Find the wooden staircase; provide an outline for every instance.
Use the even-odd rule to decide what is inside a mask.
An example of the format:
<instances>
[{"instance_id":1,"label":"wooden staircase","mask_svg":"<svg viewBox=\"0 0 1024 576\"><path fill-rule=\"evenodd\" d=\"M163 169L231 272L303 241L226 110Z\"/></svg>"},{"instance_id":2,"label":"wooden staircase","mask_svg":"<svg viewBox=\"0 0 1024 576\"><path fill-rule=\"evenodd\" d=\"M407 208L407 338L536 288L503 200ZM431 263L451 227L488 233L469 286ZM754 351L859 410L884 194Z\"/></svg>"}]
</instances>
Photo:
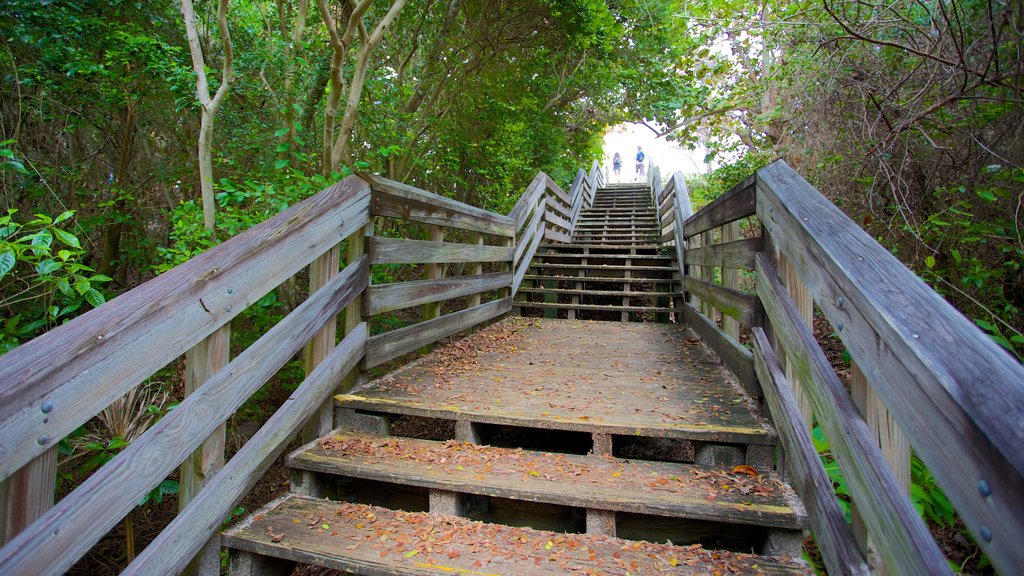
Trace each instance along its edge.
<instances>
[{"instance_id":1,"label":"wooden staircase","mask_svg":"<svg viewBox=\"0 0 1024 576\"><path fill-rule=\"evenodd\" d=\"M668 321L673 296L677 296L678 276L672 251L658 246L659 227L649 185L623 184L598 189L592 206L581 211L571 244L546 243L541 245L519 291L522 295L516 304L524 315L543 313L547 318L636 321Z\"/></svg>"},{"instance_id":2,"label":"wooden staircase","mask_svg":"<svg viewBox=\"0 0 1024 576\"><path fill-rule=\"evenodd\" d=\"M297 562L361 574L615 574L810 573L799 558L805 512L793 490L772 471L773 430L757 413L752 403L687 329L670 325L511 318L438 350L419 361L336 398L337 430L289 455L287 462L293 471L292 492L225 533L223 543L231 549L231 574L288 574Z\"/></svg>"}]
</instances>

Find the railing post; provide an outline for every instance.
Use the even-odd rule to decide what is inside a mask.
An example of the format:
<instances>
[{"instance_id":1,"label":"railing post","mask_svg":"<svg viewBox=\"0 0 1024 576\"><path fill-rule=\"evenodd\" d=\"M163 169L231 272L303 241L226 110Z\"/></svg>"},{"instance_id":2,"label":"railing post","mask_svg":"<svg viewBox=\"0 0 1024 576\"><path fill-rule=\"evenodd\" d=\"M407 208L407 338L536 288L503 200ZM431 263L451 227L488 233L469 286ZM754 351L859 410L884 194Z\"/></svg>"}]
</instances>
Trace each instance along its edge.
<instances>
[{"instance_id":1,"label":"railing post","mask_svg":"<svg viewBox=\"0 0 1024 576\"><path fill-rule=\"evenodd\" d=\"M892 471L896 481L905 494L910 495L911 470L910 465L910 449L908 440L874 390L855 361L851 365L851 398L860 412L873 436L877 439L878 444ZM857 542L868 561L875 569L883 569L875 544L876 535L870 534L856 507L854 501L851 511L853 533Z\"/></svg>"},{"instance_id":2,"label":"railing post","mask_svg":"<svg viewBox=\"0 0 1024 576\"><path fill-rule=\"evenodd\" d=\"M34 459L9 477L0 483L0 546L4 545L53 506L57 466L57 451L55 441L53 447Z\"/></svg>"},{"instance_id":3,"label":"railing post","mask_svg":"<svg viewBox=\"0 0 1024 576\"><path fill-rule=\"evenodd\" d=\"M721 240L723 244L740 239L740 228L738 220L727 224L722 227ZM723 265L721 268L722 282L725 287L738 290L739 271L733 268L727 268ZM739 341L740 331L740 324L738 320L727 315L723 315L723 329L726 334Z\"/></svg>"},{"instance_id":4,"label":"railing post","mask_svg":"<svg viewBox=\"0 0 1024 576\"><path fill-rule=\"evenodd\" d=\"M224 465L225 425L221 424L180 467L180 485L178 499L178 508L181 512L196 496L199 492ZM230 356L230 322L218 329L186 353L185 396L193 393L228 364ZM220 550L219 535L216 535L202 548L183 573L192 575L215 576L219 574L220 566L219 554Z\"/></svg>"},{"instance_id":5,"label":"railing post","mask_svg":"<svg viewBox=\"0 0 1024 576\"><path fill-rule=\"evenodd\" d=\"M424 321L440 317L441 308L442 302L433 302L428 304L423 304L422 318ZM443 264L425 263L424 279L439 279L443 277ZM443 241L443 231L440 225L427 225L427 240L432 241L439 242ZM431 344L423 347L420 351L425 354L433 350L434 346Z\"/></svg>"},{"instance_id":6,"label":"railing post","mask_svg":"<svg viewBox=\"0 0 1024 576\"><path fill-rule=\"evenodd\" d=\"M307 377L328 355L335 346L337 333L337 318L324 324L322 329L305 345L303 352L303 361L304 373ZM340 244L335 246L309 264L309 295L320 289L339 273L340 259ZM328 399L310 419L303 428L302 439L303 444L311 442L330 430L333 423L333 399Z\"/></svg>"},{"instance_id":7,"label":"railing post","mask_svg":"<svg viewBox=\"0 0 1024 576\"><path fill-rule=\"evenodd\" d=\"M374 234L374 227L371 218L369 223L349 236L347 240L346 263L353 263L366 253L366 239ZM365 291L354 298L344 309L344 336L347 336L360 325L363 320L363 306L365 298ZM363 373L360 368L356 367L344 378L341 392L347 392L360 383ZM369 275L368 284L372 284L372 266Z\"/></svg>"},{"instance_id":8,"label":"railing post","mask_svg":"<svg viewBox=\"0 0 1024 576\"><path fill-rule=\"evenodd\" d=\"M808 326L813 326L813 301L809 291L802 281L796 268L791 265L783 252L777 251L778 272L801 317ZM793 389L793 394L803 416L806 426L810 430L813 424L813 411L810 400L804 390L800 377L795 371L792 363L785 354L781 356L785 366L785 374Z\"/></svg>"}]
</instances>

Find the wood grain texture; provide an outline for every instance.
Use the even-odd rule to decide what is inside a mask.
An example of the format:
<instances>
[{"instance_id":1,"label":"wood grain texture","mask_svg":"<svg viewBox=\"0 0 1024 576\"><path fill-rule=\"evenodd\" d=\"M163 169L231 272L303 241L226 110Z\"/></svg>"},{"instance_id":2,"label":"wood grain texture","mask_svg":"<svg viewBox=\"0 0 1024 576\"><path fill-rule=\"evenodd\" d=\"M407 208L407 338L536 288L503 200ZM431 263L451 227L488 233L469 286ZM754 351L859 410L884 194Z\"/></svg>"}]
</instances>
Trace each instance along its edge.
<instances>
[{"instance_id":1,"label":"wood grain texture","mask_svg":"<svg viewBox=\"0 0 1024 576\"><path fill-rule=\"evenodd\" d=\"M257 482L273 461L285 450L304 421L313 415L324 402L329 400L338 383L358 362L364 353L367 336L366 324L362 323L342 340L313 370L287 400L264 424L187 508L179 514L143 552L122 572L122 576L134 575L145 576L159 572L178 573L197 548L196 543L217 534L231 510Z\"/></svg>"},{"instance_id":2,"label":"wood grain texture","mask_svg":"<svg viewBox=\"0 0 1024 576\"><path fill-rule=\"evenodd\" d=\"M508 215L514 222L514 226L517 232L521 228L529 214L537 203L537 199L542 196L546 185L547 177L543 172L539 172L527 187L513 208Z\"/></svg>"},{"instance_id":3,"label":"wood grain texture","mask_svg":"<svg viewBox=\"0 0 1024 576\"><path fill-rule=\"evenodd\" d=\"M561 205L559 209L564 212L572 205L571 201L569 197L555 181L549 177L546 177L545 181L545 185L548 191L549 197L553 196L553 197L557 198Z\"/></svg>"},{"instance_id":4,"label":"wood grain texture","mask_svg":"<svg viewBox=\"0 0 1024 576\"><path fill-rule=\"evenodd\" d=\"M716 246L729 246L740 240L740 229L739 222L732 222L722 226L721 232L721 242ZM739 274L735 267L726 267L719 263L721 278L721 282L724 287L730 290L737 291L739 286ZM726 334L739 341L741 324L739 320L728 315L722 318L722 327ZM750 326L754 322L750 322L746 325ZM753 310L757 309L755 304ZM751 255L754 251L755 250L751 250Z\"/></svg>"},{"instance_id":5,"label":"wood grain texture","mask_svg":"<svg viewBox=\"0 0 1024 576\"><path fill-rule=\"evenodd\" d=\"M763 250L763 239L759 237L748 239L728 241L710 246L688 250L687 256L691 264L705 266L715 266L730 269L736 269L753 270L755 253Z\"/></svg>"},{"instance_id":6,"label":"wood grain texture","mask_svg":"<svg viewBox=\"0 0 1024 576\"><path fill-rule=\"evenodd\" d=\"M180 486L178 496L178 511L182 510L223 466L225 461L226 428L223 424L215 429L212 434L203 441L199 449L192 453L179 468ZM230 323L220 328L186 353L185 396L192 394L230 362ZM184 572L188 575L216 576L219 571L219 541L206 543Z\"/></svg>"},{"instance_id":7,"label":"wood grain texture","mask_svg":"<svg viewBox=\"0 0 1024 576\"><path fill-rule=\"evenodd\" d=\"M483 262L511 261L513 250L502 246L483 246L475 244L450 243L425 240L413 240L398 238L374 237L369 238L370 256L370 264L409 264L432 263Z\"/></svg>"},{"instance_id":8,"label":"wood grain texture","mask_svg":"<svg viewBox=\"0 0 1024 576\"><path fill-rule=\"evenodd\" d=\"M754 373L753 358L751 352L744 346L724 332L702 314L691 304L687 303L683 307L683 316L684 320L718 356L721 360L724 366L730 370L756 403L760 400L762 393Z\"/></svg>"},{"instance_id":9,"label":"wood grain texture","mask_svg":"<svg viewBox=\"0 0 1024 576\"><path fill-rule=\"evenodd\" d=\"M422 223L503 236L511 236L514 232L514 220L507 216L491 212L405 184L367 173L361 173L358 175L369 183L373 191L371 210L372 216L384 216Z\"/></svg>"},{"instance_id":10,"label":"wood grain texture","mask_svg":"<svg viewBox=\"0 0 1024 576\"><path fill-rule=\"evenodd\" d=\"M545 214L545 221L548 223L549 227L554 227L563 232L572 232L572 223L561 214L550 209L556 205L550 202L546 205L548 209Z\"/></svg>"},{"instance_id":11,"label":"wood grain texture","mask_svg":"<svg viewBox=\"0 0 1024 576\"><path fill-rule=\"evenodd\" d=\"M313 370L330 352L334 348L336 343L338 322L336 316L325 323L323 327L303 348L303 366L304 374L309 375ZM309 294L321 289L339 272L340 260L340 243L312 262L309 267ZM310 441L329 431L333 423L333 404L327 403L322 406L315 418L310 419L302 431L302 439Z\"/></svg>"},{"instance_id":12,"label":"wood grain texture","mask_svg":"<svg viewBox=\"0 0 1024 576\"><path fill-rule=\"evenodd\" d=\"M528 224L516 240L513 258L513 262L518 265L527 249L531 244L532 240L537 236L543 236L544 205L542 203L534 212Z\"/></svg>"},{"instance_id":13,"label":"wood grain texture","mask_svg":"<svg viewBox=\"0 0 1024 576\"><path fill-rule=\"evenodd\" d=\"M395 414L410 414L446 419L550 429L660 437L684 438L731 443L773 444L773 431L744 399L742 387L727 378L719 360L696 341L691 331L677 326L643 323L594 322L511 318L493 329L505 330L508 324L524 323L521 339L502 339L497 347L488 339L489 327L459 342L458 350L486 349L475 361L472 370L459 370L461 363L444 364L448 357L442 349L412 365L336 398L345 407Z\"/></svg>"},{"instance_id":14,"label":"wood grain texture","mask_svg":"<svg viewBox=\"0 0 1024 576\"><path fill-rule=\"evenodd\" d=\"M870 571L858 551L857 544L836 499L831 482L822 466L810 434L804 425L802 415L762 328L754 327L753 333L755 368L786 455L787 469L807 509L809 523L829 574L868 575Z\"/></svg>"},{"instance_id":15,"label":"wood grain texture","mask_svg":"<svg viewBox=\"0 0 1024 576\"><path fill-rule=\"evenodd\" d=\"M803 390L811 401L816 420L828 437L831 448L847 480L849 491L871 533L886 535L884 541L879 541L879 552L889 568L901 573L949 574L945 559L924 523L896 481L884 458L853 403L786 291L776 271L763 253L758 255L756 265L758 295L793 368L804 385Z\"/></svg>"},{"instance_id":16,"label":"wood grain texture","mask_svg":"<svg viewBox=\"0 0 1024 576\"><path fill-rule=\"evenodd\" d=\"M168 475L215 429L301 349L302 345L367 285L369 268L364 259L350 265L322 289L313 294L256 342L131 444L0 551L0 573L13 576L61 573L69 568L136 505L139 500Z\"/></svg>"},{"instance_id":17,"label":"wood grain texture","mask_svg":"<svg viewBox=\"0 0 1024 576\"><path fill-rule=\"evenodd\" d=\"M504 298L437 318L395 330L370 338L368 342L365 362L366 368L371 368L396 357L438 340L462 331L509 311L511 307L511 298Z\"/></svg>"},{"instance_id":18,"label":"wood grain texture","mask_svg":"<svg viewBox=\"0 0 1024 576\"><path fill-rule=\"evenodd\" d=\"M357 432L336 430L319 442L312 443L291 454L286 462L289 467L325 474L366 479L454 492L622 512L799 529L804 526L803 510L792 508L797 496L774 473L766 471L761 481L733 474L731 467L703 467L693 464L652 462L588 455L573 455L395 437L386 439ZM715 492L716 498L708 501L709 490Z\"/></svg>"},{"instance_id":19,"label":"wood grain texture","mask_svg":"<svg viewBox=\"0 0 1024 576\"><path fill-rule=\"evenodd\" d=\"M746 179L704 207L686 222L687 238L713 229L728 223L755 214L755 175Z\"/></svg>"},{"instance_id":20,"label":"wood grain texture","mask_svg":"<svg viewBox=\"0 0 1024 576\"><path fill-rule=\"evenodd\" d=\"M544 238L543 234L537 233L524 252L521 259L515 268L515 272L511 288L511 296L515 295L524 277L529 270L534 256L540 243Z\"/></svg>"},{"instance_id":21,"label":"wood grain texture","mask_svg":"<svg viewBox=\"0 0 1024 576\"><path fill-rule=\"evenodd\" d=\"M684 282L684 289L696 295L703 301L712 305L724 315L735 319L745 326L750 326L756 324L757 310L756 297L715 283L687 276Z\"/></svg>"},{"instance_id":22,"label":"wood grain texture","mask_svg":"<svg viewBox=\"0 0 1024 576\"><path fill-rule=\"evenodd\" d=\"M21 532L53 506L56 483L58 455L56 445L42 454L0 483L0 547L5 544Z\"/></svg>"},{"instance_id":23,"label":"wood grain texture","mask_svg":"<svg viewBox=\"0 0 1024 576\"><path fill-rule=\"evenodd\" d=\"M512 274L508 272L496 272L487 274L453 277L434 280L423 280L370 286L365 296L366 306L364 314L369 316L422 304L477 294L509 286L512 281Z\"/></svg>"},{"instance_id":24,"label":"wood grain texture","mask_svg":"<svg viewBox=\"0 0 1024 576\"><path fill-rule=\"evenodd\" d=\"M366 223L369 217L369 187L357 178L349 178L146 283L0 357L0 454L0 479L5 478L92 417L130 389L179 356L343 238ZM54 408L48 415L39 410L46 401Z\"/></svg>"},{"instance_id":25,"label":"wood grain texture","mask_svg":"<svg viewBox=\"0 0 1024 576\"><path fill-rule=\"evenodd\" d=\"M788 255L832 326L845 326L838 334L924 462L929 467L977 540L999 570L1011 572L1024 565L1024 547L1018 545L1024 528L1024 452L1024 385L1024 368L892 256L784 163L778 162L758 172L758 217L774 244ZM993 533L991 543L979 537L982 526ZM982 480L990 490L978 490Z\"/></svg>"},{"instance_id":26,"label":"wood grain texture","mask_svg":"<svg viewBox=\"0 0 1024 576\"><path fill-rule=\"evenodd\" d=\"M327 501L292 495L263 508L253 520L232 528L225 535L226 544L236 549L368 576L411 574L422 576L462 575L469 576L578 574L653 574L663 570L682 576L733 572L770 575L811 574L810 568L793 558L774 558L723 551L712 554L702 548L628 541L610 537L560 533L471 521L451 516L440 517L421 512L404 512L373 506ZM315 523L320 517L329 523L327 529ZM268 532L282 536L274 543ZM382 542L380 532L391 536Z\"/></svg>"}]
</instances>

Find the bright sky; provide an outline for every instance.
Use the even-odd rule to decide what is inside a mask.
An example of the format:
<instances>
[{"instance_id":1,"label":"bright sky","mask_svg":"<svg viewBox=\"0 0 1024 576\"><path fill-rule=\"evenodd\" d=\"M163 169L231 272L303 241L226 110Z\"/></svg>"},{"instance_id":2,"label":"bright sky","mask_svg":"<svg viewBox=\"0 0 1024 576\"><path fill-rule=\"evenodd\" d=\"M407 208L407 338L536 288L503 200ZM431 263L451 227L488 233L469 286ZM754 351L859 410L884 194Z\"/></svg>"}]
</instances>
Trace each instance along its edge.
<instances>
[{"instance_id":1,"label":"bright sky","mask_svg":"<svg viewBox=\"0 0 1024 576\"><path fill-rule=\"evenodd\" d=\"M632 181L635 177L635 157L638 145L643 147L647 160L659 166L663 177L678 171L688 174L702 173L706 171L703 161L705 150L690 151L679 147L676 142L671 142L663 138L655 138L655 134L648 128L640 124L624 123L613 127L605 134L603 143L604 161L608 166L611 181L615 183L615 177L611 167L611 159L616 151L623 157L622 181Z\"/></svg>"}]
</instances>

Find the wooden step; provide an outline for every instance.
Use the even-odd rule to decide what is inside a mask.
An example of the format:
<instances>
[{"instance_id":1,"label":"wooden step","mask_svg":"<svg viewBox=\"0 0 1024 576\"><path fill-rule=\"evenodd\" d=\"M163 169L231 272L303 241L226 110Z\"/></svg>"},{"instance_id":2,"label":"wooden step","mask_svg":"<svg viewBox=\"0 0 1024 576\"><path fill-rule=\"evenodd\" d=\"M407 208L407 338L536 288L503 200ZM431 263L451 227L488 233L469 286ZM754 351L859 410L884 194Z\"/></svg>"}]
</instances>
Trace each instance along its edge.
<instances>
[{"instance_id":1,"label":"wooden step","mask_svg":"<svg viewBox=\"0 0 1024 576\"><path fill-rule=\"evenodd\" d=\"M444 442L396 437L383 438L352 431L338 430L292 453L287 460L288 467L327 474L464 493L601 510L793 529L803 528L806 519L797 495L774 474L734 473L732 467L712 468L689 464L620 459L609 456L561 454L477 445L453 440Z\"/></svg>"},{"instance_id":2,"label":"wooden step","mask_svg":"<svg viewBox=\"0 0 1024 576\"><path fill-rule=\"evenodd\" d=\"M613 314L618 314L624 312L649 313L670 313L678 310L670 307L634 306L612 305L585 304L583 303L551 302L516 300L512 304L521 308L580 310L600 312L607 312ZM648 293L649 296L655 296L659 293Z\"/></svg>"},{"instance_id":3,"label":"wooden step","mask_svg":"<svg viewBox=\"0 0 1024 576\"><path fill-rule=\"evenodd\" d=\"M520 293L530 293L564 295L595 296L618 296L634 298L665 297L681 297L682 293L675 292L637 291L626 291L575 289L543 288L534 288L521 286L518 291ZM586 284L589 279L585 278L580 278L579 283ZM621 279L616 281L621 284Z\"/></svg>"},{"instance_id":4,"label":"wooden step","mask_svg":"<svg viewBox=\"0 0 1024 576\"><path fill-rule=\"evenodd\" d=\"M800 559L785 557L777 558L703 549L700 545L679 546L622 540L614 537L564 534L478 522L462 518L391 510L378 507L310 498L292 494L275 501L223 534L221 542L231 550L231 575L253 576L257 574L289 574L295 563L305 563L358 574L378 575L405 574L430 575L470 575L579 573L596 574L651 574L667 572L674 574L813 574Z\"/></svg>"},{"instance_id":5,"label":"wooden step","mask_svg":"<svg viewBox=\"0 0 1024 576\"><path fill-rule=\"evenodd\" d=\"M417 362L334 398L340 407L386 414L405 414L465 422L631 436L673 438L742 445L775 445L775 430L759 414L743 387L727 376L718 358L709 352L688 328L665 324L601 322L512 318L487 327L449 346L441 347Z\"/></svg>"},{"instance_id":6,"label":"wooden step","mask_svg":"<svg viewBox=\"0 0 1024 576\"><path fill-rule=\"evenodd\" d=\"M675 271L674 267L668 266L630 265L608 265L586 264L569 264L538 262L533 262L530 266L531 269L583 270L589 272L628 271L647 271L671 273Z\"/></svg>"},{"instance_id":7,"label":"wooden step","mask_svg":"<svg viewBox=\"0 0 1024 576\"><path fill-rule=\"evenodd\" d=\"M627 281L631 284L678 284L678 280L674 278L664 277L651 278L635 277L628 278L620 277L574 276L561 275L551 274L525 274L523 280L535 280L542 281L546 280L566 282L609 283L621 285Z\"/></svg>"}]
</instances>

